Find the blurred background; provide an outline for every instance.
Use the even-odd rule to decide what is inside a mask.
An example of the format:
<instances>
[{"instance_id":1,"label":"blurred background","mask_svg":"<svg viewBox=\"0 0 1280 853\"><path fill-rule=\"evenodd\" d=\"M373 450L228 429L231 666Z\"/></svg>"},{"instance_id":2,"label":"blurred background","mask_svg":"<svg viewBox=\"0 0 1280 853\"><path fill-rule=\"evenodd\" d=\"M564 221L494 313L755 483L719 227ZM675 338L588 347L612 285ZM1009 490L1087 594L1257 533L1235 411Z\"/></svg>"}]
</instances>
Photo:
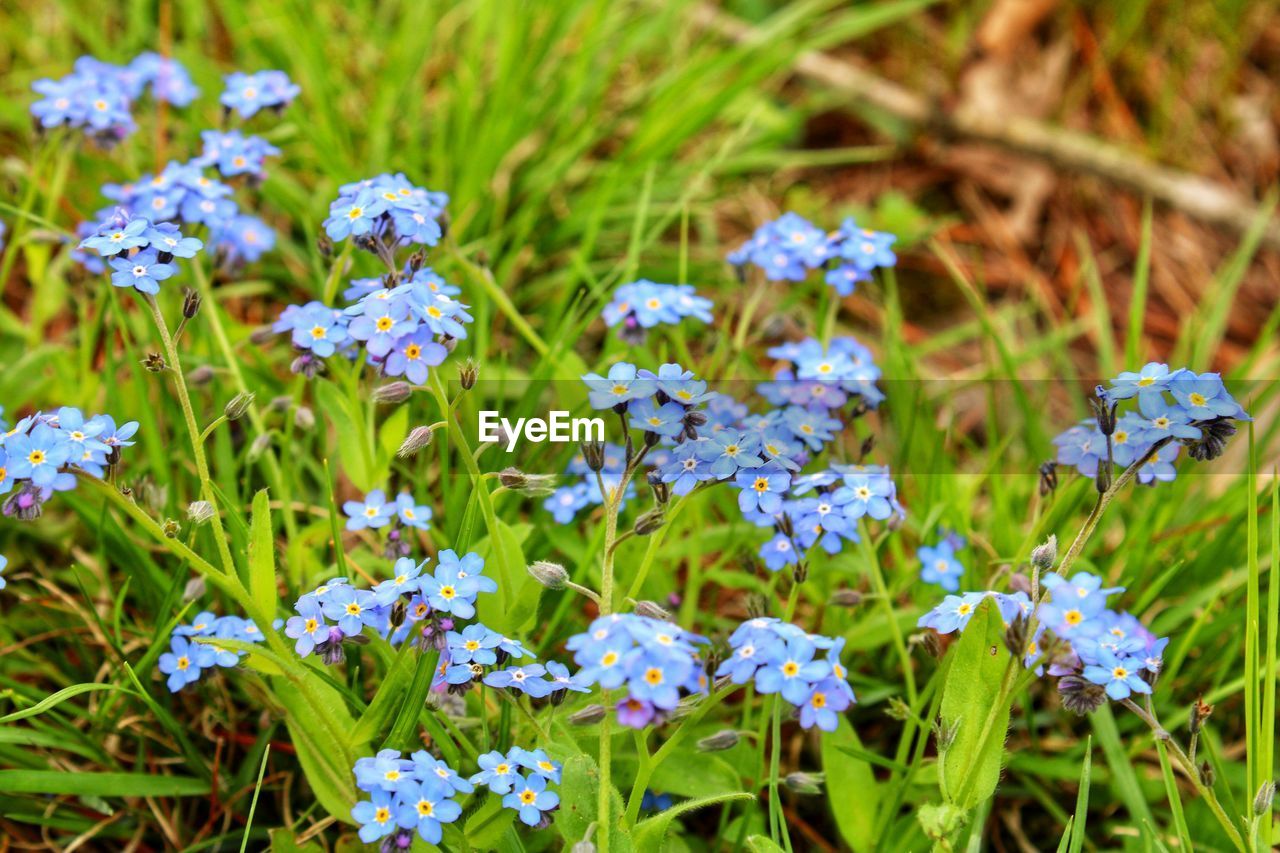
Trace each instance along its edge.
<instances>
[{"instance_id":1,"label":"blurred background","mask_svg":"<svg viewBox=\"0 0 1280 853\"><path fill-rule=\"evenodd\" d=\"M63 74L81 52L120 62L145 49L167 50L186 62L207 93L218 89L220 74L239 68L283 67L303 86L302 105L268 134L286 153L264 188L264 214L293 232L268 279L309 276L306 246L335 184L369 171L396 170L454 195L455 226L490 259L497 280L531 310L617 278L617 259L631 242L637 204L649 204L643 271L656 280L674 276L681 212L690 219L692 281L727 289L722 254L760 222L789 207L832 227L846 213L903 236L904 335L910 342L961 321L971 310L945 267L947 257L997 305L1014 300L1033 306L1037 325L1084 320L1069 348L1088 374L1125 338L1135 298L1143 314L1141 357L1196 356L1196 369L1258 368L1272 357L1252 350L1280 322L1280 230L1270 219L1279 154L1275 81L1280 63L1280 16L1274 3L1138 0L1121 4L1075 0L712 2L311 2L99 3L44 0L6 4L0 12L0 179L19 183L33 144L27 109L32 79ZM92 168L120 179L185 156L200 125L217 121L207 100L158 124L153 164L119 156ZM63 204L81 216L101 205L95 183L75 187ZM1146 203L1151 202L1148 283L1135 291ZM936 355L939 371L960 370L969 354L963 348ZM875 300L854 296L850 308L876 320ZM16 307L27 297L11 278L4 299Z\"/></svg>"}]
</instances>

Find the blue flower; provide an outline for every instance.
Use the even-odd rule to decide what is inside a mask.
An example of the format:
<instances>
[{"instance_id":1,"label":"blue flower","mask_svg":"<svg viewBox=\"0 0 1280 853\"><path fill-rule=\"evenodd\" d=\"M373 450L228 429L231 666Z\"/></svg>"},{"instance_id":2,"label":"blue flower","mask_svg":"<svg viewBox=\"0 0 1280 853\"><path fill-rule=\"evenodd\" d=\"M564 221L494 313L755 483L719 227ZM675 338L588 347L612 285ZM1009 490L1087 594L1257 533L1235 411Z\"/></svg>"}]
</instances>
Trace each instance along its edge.
<instances>
[{"instance_id":1,"label":"blue flower","mask_svg":"<svg viewBox=\"0 0 1280 853\"><path fill-rule=\"evenodd\" d=\"M358 759L354 767L357 786L362 790L369 792L383 791L396 793L412 782L415 768L414 762L403 759L400 752L394 749L382 749L375 756Z\"/></svg>"},{"instance_id":2,"label":"blue flower","mask_svg":"<svg viewBox=\"0 0 1280 853\"><path fill-rule=\"evenodd\" d=\"M168 676L167 685L171 692L176 693L184 687L199 680L202 670L212 665L211 653L197 645L191 644L185 637L175 636L171 638L170 651L161 654L158 664L160 671Z\"/></svg>"},{"instance_id":3,"label":"blue flower","mask_svg":"<svg viewBox=\"0 0 1280 853\"><path fill-rule=\"evenodd\" d=\"M631 697L650 703L657 708L668 711L673 710L679 702L680 688L689 678L693 661L687 656L666 655L655 650L632 658L627 667Z\"/></svg>"},{"instance_id":4,"label":"blue flower","mask_svg":"<svg viewBox=\"0 0 1280 853\"><path fill-rule=\"evenodd\" d=\"M363 501L348 501L343 504L343 511L349 516L345 528L353 531L368 528L380 528L390 524L391 518L395 508L386 501L385 493L380 490L375 490L367 494Z\"/></svg>"},{"instance_id":5,"label":"blue flower","mask_svg":"<svg viewBox=\"0 0 1280 853\"><path fill-rule=\"evenodd\" d=\"M465 779L461 778L455 770L442 760L434 757L422 750L414 752L410 757L414 765L415 773L423 780L435 780L452 790L459 793L471 793L474 789L472 783Z\"/></svg>"},{"instance_id":6,"label":"blue flower","mask_svg":"<svg viewBox=\"0 0 1280 853\"><path fill-rule=\"evenodd\" d=\"M351 810L352 818L361 825L358 833L361 840L367 844L391 834L397 827L396 814L397 808L391 792L383 789L375 789L370 795L370 800L358 802Z\"/></svg>"},{"instance_id":7,"label":"blue flower","mask_svg":"<svg viewBox=\"0 0 1280 853\"><path fill-rule=\"evenodd\" d=\"M503 639L502 635L495 632L480 623L474 623L464 628L461 632L451 631L446 635L450 661L455 664L477 663L483 665L494 665L497 661L497 648Z\"/></svg>"},{"instance_id":8,"label":"blue flower","mask_svg":"<svg viewBox=\"0 0 1280 853\"><path fill-rule=\"evenodd\" d=\"M170 278L177 271L173 265L159 262L157 254L154 250L148 249L130 257L117 256L112 258L109 263L115 271L112 275L111 282L114 286L124 288L131 287L145 294L155 294L159 292L159 282Z\"/></svg>"},{"instance_id":9,"label":"blue flower","mask_svg":"<svg viewBox=\"0 0 1280 853\"><path fill-rule=\"evenodd\" d=\"M146 247L151 241L147 234L150 224L145 218L135 218L122 223L118 222L110 223L79 243L79 248L93 249L104 256L113 256L134 248Z\"/></svg>"},{"instance_id":10,"label":"blue flower","mask_svg":"<svg viewBox=\"0 0 1280 853\"><path fill-rule=\"evenodd\" d=\"M850 264L860 270L867 272L878 267L892 267L896 265L896 256L891 248L896 241L896 237L890 234L859 228L853 219L849 218L842 223L839 232L839 254Z\"/></svg>"},{"instance_id":11,"label":"blue flower","mask_svg":"<svg viewBox=\"0 0 1280 853\"><path fill-rule=\"evenodd\" d=\"M678 496L689 494L699 483L714 479L711 465L702 459L703 446L709 439L701 438L695 441L686 441L676 447L672 452L670 461L658 468L661 481L672 485L672 493Z\"/></svg>"},{"instance_id":12,"label":"blue flower","mask_svg":"<svg viewBox=\"0 0 1280 853\"><path fill-rule=\"evenodd\" d=\"M222 105L229 110L236 110L245 118L250 118L261 109L270 107L282 109L292 102L300 92L300 87L293 83L283 71L268 70L250 74L235 71L224 78L225 89L220 98Z\"/></svg>"},{"instance_id":13,"label":"blue flower","mask_svg":"<svg viewBox=\"0 0 1280 853\"><path fill-rule=\"evenodd\" d=\"M990 593L982 592L971 592L960 595L947 595L941 603L918 619L917 626L931 628L940 634L948 634L965 628L981 601Z\"/></svg>"},{"instance_id":14,"label":"blue flower","mask_svg":"<svg viewBox=\"0 0 1280 853\"><path fill-rule=\"evenodd\" d=\"M1139 406L1140 412L1146 419L1144 426L1147 438L1153 442L1168 435L1182 439L1200 439L1201 429L1190 424L1191 417L1179 406L1171 405L1161 396L1140 397Z\"/></svg>"},{"instance_id":15,"label":"blue flower","mask_svg":"<svg viewBox=\"0 0 1280 853\"><path fill-rule=\"evenodd\" d=\"M520 778L518 774L518 765L501 752L492 751L478 757L477 761L481 770L472 776L469 781L474 785L485 785L495 794L506 794L511 791L514 784Z\"/></svg>"},{"instance_id":16,"label":"blue flower","mask_svg":"<svg viewBox=\"0 0 1280 853\"><path fill-rule=\"evenodd\" d=\"M447 350L443 345L433 340L430 329L423 327L396 339L383 367L383 372L389 376L404 376L410 382L416 385L425 385L429 376L429 368L443 363L447 355Z\"/></svg>"},{"instance_id":17,"label":"blue flower","mask_svg":"<svg viewBox=\"0 0 1280 853\"><path fill-rule=\"evenodd\" d=\"M682 433L684 429L683 419L685 415L685 408L676 402L665 403L660 406L651 398L630 401L628 405L629 423L631 427L669 438L674 438Z\"/></svg>"},{"instance_id":18,"label":"blue flower","mask_svg":"<svg viewBox=\"0 0 1280 853\"><path fill-rule=\"evenodd\" d=\"M0 590L3 590L7 584L6 580L2 576L8 565L8 558L0 554ZM4 463L0 462L0 466Z\"/></svg>"},{"instance_id":19,"label":"blue flower","mask_svg":"<svg viewBox=\"0 0 1280 853\"><path fill-rule=\"evenodd\" d=\"M376 609L377 606L372 593L366 590L359 590L344 585L333 589L323 604L323 613L328 619L333 620L344 635L350 636L359 635L365 625L376 628L379 624L379 615Z\"/></svg>"},{"instance_id":20,"label":"blue flower","mask_svg":"<svg viewBox=\"0 0 1280 853\"><path fill-rule=\"evenodd\" d=\"M328 636L328 625L325 621L323 612L319 602L312 600L298 603L297 610L298 615L290 617L286 623L285 632L287 636L296 640L295 650L298 655L304 657L311 654L317 644L323 641Z\"/></svg>"},{"instance_id":21,"label":"blue flower","mask_svg":"<svg viewBox=\"0 0 1280 853\"><path fill-rule=\"evenodd\" d=\"M603 410L653 395L657 389L656 379L639 377L636 366L625 362L619 362L610 368L605 378L593 373L585 375L583 379L589 390L589 402L593 409Z\"/></svg>"},{"instance_id":22,"label":"blue flower","mask_svg":"<svg viewBox=\"0 0 1280 853\"><path fill-rule=\"evenodd\" d=\"M350 339L347 328L347 318L342 312L331 309L318 302L313 302L301 307L293 306L287 308L273 328L292 331L292 343L300 349L310 351L322 358L331 356L341 346L345 345Z\"/></svg>"},{"instance_id":23,"label":"blue flower","mask_svg":"<svg viewBox=\"0 0 1280 853\"><path fill-rule=\"evenodd\" d=\"M435 611L450 613L458 617L466 619L472 618L475 614L474 602L480 589L475 579L455 577L445 566L438 566L433 576L422 576L419 586L422 595Z\"/></svg>"},{"instance_id":24,"label":"blue flower","mask_svg":"<svg viewBox=\"0 0 1280 853\"><path fill-rule=\"evenodd\" d=\"M64 433L44 423L37 423L29 433L12 435L5 441L5 448L8 458L8 474L17 479L30 479L34 485L43 488L52 486L57 476L59 467L68 461L71 451L71 443Z\"/></svg>"},{"instance_id":25,"label":"blue flower","mask_svg":"<svg viewBox=\"0 0 1280 853\"><path fill-rule=\"evenodd\" d=\"M1148 694L1152 692L1151 686L1143 679L1141 674L1145 667L1141 659L1128 656L1121 657L1103 647L1099 652L1097 664L1086 666L1083 671L1083 676L1092 683L1104 686L1106 694L1112 699L1117 701L1128 698L1132 693Z\"/></svg>"},{"instance_id":26,"label":"blue flower","mask_svg":"<svg viewBox=\"0 0 1280 853\"><path fill-rule=\"evenodd\" d=\"M1089 420L1068 429L1053 439L1053 443L1058 447L1057 460L1058 464L1075 467L1083 476L1096 477L1099 463L1105 463L1107 456L1105 436L1097 429L1096 422Z\"/></svg>"},{"instance_id":27,"label":"blue flower","mask_svg":"<svg viewBox=\"0 0 1280 853\"><path fill-rule=\"evenodd\" d=\"M503 797L503 806L517 810L520 820L528 826L536 826L542 821L544 812L550 812L559 806L560 800L558 794L546 790L547 780L541 775L531 774L527 777L518 777L513 790Z\"/></svg>"},{"instance_id":28,"label":"blue flower","mask_svg":"<svg viewBox=\"0 0 1280 853\"><path fill-rule=\"evenodd\" d=\"M396 799L398 806L396 813L396 824L403 829L416 829L422 840L430 844L438 844L442 837L442 824L455 822L462 813L461 805L449 798L449 789L434 779L419 783L414 781L403 788ZM364 833L363 827L360 833L363 841Z\"/></svg>"},{"instance_id":29,"label":"blue flower","mask_svg":"<svg viewBox=\"0 0 1280 853\"><path fill-rule=\"evenodd\" d=\"M847 709L853 700L852 694L847 685L842 679L826 678L813 685L808 696L800 706L800 727L807 729L816 726L823 731L834 732L838 725L838 713Z\"/></svg>"},{"instance_id":30,"label":"blue flower","mask_svg":"<svg viewBox=\"0 0 1280 853\"><path fill-rule=\"evenodd\" d=\"M761 443L759 434L726 430L712 435L704 442L698 442L697 451L699 458L711 463L710 471L718 479L727 479L735 476L740 469L758 468L764 465L764 460L759 453Z\"/></svg>"},{"instance_id":31,"label":"blue flower","mask_svg":"<svg viewBox=\"0 0 1280 853\"><path fill-rule=\"evenodd\" d=\"M545 667L539 664L524 665L491 672L484 677L483 681L486 685L497 688L508 688L525 693L534 698L546 697L551 691L551 684L543 678L546 672Z\"/></svg>"},{"instance_id":32,"label":"blue flower","mask_svg":"<svg viewBox=\"0 0 1280 853\"><path fill-rule=\"evenodd\" d=\"M768 569L775 572L780 570L786 566L798 564L799 555L795 546L791 539L783 533L777 533L772 539L762 545L759 552Z\"/></svg>"},{"instance_id":33,"label":"blue flower","mask_svg":"<svg viewBox=\"0 0 1280 853\"><path fill-rule=\"evenodd\" d=\"M422 530L430 529L429 521L433 516L433 510L428 505L418 505L413 497L407 492L402 492L396 497L395 506L397 516L403 525Z\"/></svg>"},{"instance_id":34,"label":"blue flower","mask_svg":"<svg viewBox=\"0 0 1280 853\"><path fill-rule=\"evenodd\" d=\"M418 578L422 571L422 566L409 558L399 558L395 563L393 568L395 573L393 577L378 584L372 589L373 599L376 605L383 606L391 605L396 599L417 591L419 587Z\"/></svg>"},{"instance_id":35,"label":"blue flower","mask_svg":"<svg viewBox=\"0 0 1280 853\"><path fill-rule=\"evenodd\" d=\"M782 495L790 484L790 474L775 462L770 462L758 468L738 470L733 484L741 490L738 499L740 509L744 512L755 510L772 515L778 513L782 507Z\"/></svg>"},{"instance_id":36,"label":"blue flower","mask_svg":"<svg viewBox=\"0 0 1280 853\"><path fill-rule=\"evenodd\" d=\"M1189 370L1184 369L1177 372L1169 383L1169 391L1191 420L1211 420L1217 417L1227 417L1246 421L1250 418L1227 391L1218 373L1196 374Z\"/></svg>"},{"instance_id":37,"label":"blue flower","mask_svg":"<svg viewBox=\"0 0 1280 853\"><path fill-rule=\"evenodd\" d=\"M549 661L545 664L547 673L551 680L552 692L561 691L570 691L580 693L590 693L590 689L580 673L571 675L567 667L558 661Z\"/></svg>"},{"instance_id":38,"label":"blue flower","mask_svg":"<svg viewBox=\"0 0 1280 853\"><path fill-rule=\"evenodd\" d=\"M323 223L327 235L334 240L341 240L353 235L357 236L368 234L373 228L374 220L386 211L386 204L370 190L364 189L352 196L341 196L330 205L330 215Z\"/></svg>"},{"instance_id":39,"label":"blue flower","mask_svg":"<svg viewBox=\"0 0 1280 853\"><path fill-rule=\"evenodd\" d=\"M169 222L162 222L148 229L145 235L151 247L158 252L181 258L193 258L204 246L203 242L197 238L184 236L179 230L177 225Z\"/></svg>"},{"instance_id":40,"label":"blue flower","mask_svg":"<svg viewBox=\"0 0 1280 853\"><path fill-rule=\"evenodd\" d=\"M544 749L526 750L515 745L508 753L508 757L521 767L556 784L560 784L562 765L558 762L552 761Z\"/></svg>"},{"instance_id":41,"label":"blue flower","mask_svg":"<svg viewBox=\"0 0 1280 853\"><path fill-rule=\"evenodd\" d=\"M1153 362L1147 364L1137 372L1122 372L1116 378L1111 380L1111 386L1106 392L1106 397L1110 400L1128 399L1137 396L1140 404L1144 402L1150 403L1161 400L1162 392L1167 389L1172 376L1166 364Z\"/></svg>"},{"instance_id":42,"label":"blue flower","mask_svg":"<svg viewBox=\"0 0 1280 853\"><path fill-rule=\"evenodd\" d=\"M402 299L382 298L376 295L367 297L355 306L346 310L353 317L348 326L348 332L355 340L364 341L370 355L380 358L387 356L392 350L399 338L415 331L417 324L409 315L408 303Z\"/></svg>"},{"instance_id":43,"label":"blue flower","mask_svg":"<svg viewBox=\"0 0 1280 853\"><path fill-rule=\"evenodd\" d=\"M938 585L951 593L959 589L960 579L964 572L964 567L955 556L954 549L949 541L943 540L935 546L921 546L916 553L922 563L921 581Z\"/></svg>"},{"instance_id":44,"label":"blue flower","mask_svg":"<svg viewBox=\"0 0 1280 853\"><path fill-rule=\"evenodd\" d=\"M798 706L805 702L811 691L811 685L827 677L831 671L830 663L825 660L814 660L816 646L806 636L790 639L785 645L772 647L767 664L757 671L755 679L756 688L761 693L780 693L790 703Z\"/></svg>"}]
</instances>

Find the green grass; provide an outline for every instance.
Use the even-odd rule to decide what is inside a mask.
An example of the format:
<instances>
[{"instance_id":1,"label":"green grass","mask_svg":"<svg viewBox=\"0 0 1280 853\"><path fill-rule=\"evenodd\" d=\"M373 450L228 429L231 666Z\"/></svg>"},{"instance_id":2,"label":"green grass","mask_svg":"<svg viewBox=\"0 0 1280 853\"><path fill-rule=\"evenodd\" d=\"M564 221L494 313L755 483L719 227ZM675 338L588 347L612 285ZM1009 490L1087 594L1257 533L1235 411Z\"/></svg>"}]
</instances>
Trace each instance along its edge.
<instances>
[{"instance_id":1,"label":"green grass","mask_svg":"<svg viewBox=\"0 0 1280 853\"><path fill-rule=\"evenodd\" d=\"M135 511L87 485L55 499L37 524L0 523L9 587L0 594L0 835L32 848L118 849L135 839L154 849L348 849L350 829L327 818L346 781L335 757L358 744L416 744L424 730L457 767L497 740L532 741L539 726L580 773L561 793L589 814L562 812L553 831L518 834L488 805L469 810L464 825L472 848L547 849L582 838L602 803L623 819L637 774L683 799L679 810L638 824L635 835L679 849L771 849L774 841L805 850L815 837L858 849L919 850L929 846L922 815L941 800L933 734L953 654L935 661L916 637L915 620L941 596L918 581L915 548L944 525L968 537L966 588L1002 587L1051 532L1066 548L1093 505L1093 485L1065 472L1055 495L1038 496L1036 465L1052 456L1051 437L1085 414L1084 396L1097 378L1156 357L1142 333L1152 232L1148 211L1128 314L1112 319L1089 251L1072 299L1092 308L1061 321L1033 299L992 302L977 264L931 234L952 212L925 214L889 198L865 212L829 202L798 178L894 155L892 146L803 151L802 128L824 99L786 85L800 51L917 27L926 2L741 4L760 38L735 48L688 26L689 4L414 2L176 4L171 13L173 46L207 96L158 122L144 104L138 134L110 155L29 132L29 82L65 73L81 52L118 62L158 45L150 4L128 2L108 12L65 0L0 11L0 219L10 226L0 324L0 400L9 416L67 403L142 422L119 476L136 494ZM797 624L845 639L858 704L837 733L820 739L781 724L776 766L765 762L770 703L735 697L638 745L628 734L611 738L613 794L600 797L597 730L565 724L576 704L529 720L505 702L457 719L417 711L431 665L372 644L329 673L296 673L266 653L172 697L155 669L173 627L203 608L236 613L235 583L262 614L285 613L296 595L333 574L382 574L376 538L339 532L334 504L376 484L408 485L437 515L420 549L474 548L508 569L497 618L519 611L530 647L548 655L584 623L583 599L533 588L518 568L535 558L561 561L576 581L598 588L606 537L600 517L557 527L539 505L476 475L506 466L501 451L464 452L452 427L413 462L389 459L410 426L446 420L463 356L479 363L482 382L455 406L466 424L485 401L531 413L556 400L582 403L576 376L622 358L650 365L677 359L740 392L766 373L765 349L782 339L834 332L868 342L886 373L884 410L858 423L836 453L848 459L873 436L872 461L891 464L910 516L898 531L873 530L864 548L816 560L794 600ZM1198 743L1229 822L1265 848L1269 822L1251 835L1247 820L1257 787L1274 776L1280 535L1277 355L1267 334L1226 375L1257 421L1222 460L1195 466L1183 458L1175 483L1123 492L1076 564L1129 589L1118 602L1171 641L1152 709L1182 747L1197 696L1216 706ZM214 429L206 445L214 499L223 504L231 577L218 576L219 542L183 514L202 489L171 383L139 363L162 343L141 300L80 275L52 240L103 204L97 188L192 154L225 71L284 67L304 92L281 120L257 125L284 151L250 205L279 230L278 249L233 280L203 281L187 273L161 293L165 316L177 317L181 283L199 287L208 298L180 343L184 368L213 367L213 380L191 390L201 428L241 389L257 394L253 416ZM287 303L320 297L342 283L315 240L339 183L394 170L452 195L450 233L431 261L473 304L472 335L439 371L449 386L419 391L402 407L373 407L355 370L310 385L290 376L285 342L256 343L249 335ZM1046 679L1016 690L999 786L950 835L956 846L1011 845L1019 831L1040 848L1231 850L1220 822L1141 719L1119 706L1082 719L1063 711ZM759 595L780 615L789 589L753 562L757 539L721 493L681 500L655 535L624 540L616 551L617 596L662 601L679 592L678 622L723 637ZM786 208L829 226L856 211L872 226L912 228L904 253L945 268L942 281L904 270L862 288L856 314L817 281L791 286L739 283L722 262L742 230ZM617 340L595 319L613 287L635 277L692 282L716 303L717 328L660 330L639 348ZM1261 230L1248 235L1184 322L1171 360L1209 370ZM908 340L909 307L940 297L960 307L953 322L924 341ZM704 756L686 745L726 727L747 733L733 750ZM778 778L796 771L826 772L824 796L795 795ZM524 471L559 475L570 451L519 456ZM205 560L216 565L194 601L185 590ZM1155 37L1127 24L1106 46ZM847 588L866 597L853 609L829 603ZM153 535L167 518L183 522L178 540ZM659 751L674 730L686 747Z\"/></svg>"}]
</instances>

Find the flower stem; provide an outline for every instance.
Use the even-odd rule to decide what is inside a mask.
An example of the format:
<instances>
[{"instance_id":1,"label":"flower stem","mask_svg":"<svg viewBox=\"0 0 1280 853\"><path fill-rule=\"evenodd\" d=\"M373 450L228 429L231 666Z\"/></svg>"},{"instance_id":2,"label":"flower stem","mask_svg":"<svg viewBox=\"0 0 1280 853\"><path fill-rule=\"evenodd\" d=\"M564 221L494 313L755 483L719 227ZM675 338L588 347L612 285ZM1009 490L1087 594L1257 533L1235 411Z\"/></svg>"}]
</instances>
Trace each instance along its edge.
<instances>
[{"instance_id":1,"label":"flower stem","mask_svg":"<svg viewBox=\"0 0 1280 853\"><path fill-rule=\"evenodd\" d=\"M1218 800L1212 788L1204 784L1197 767L1182 748L1160 724L1154 713L1143 708L1127 697L1121 703L1140 717L1151 729L1154 736L1164 742L1178 765L1214 814L1237 850L1247 853L1249 848Z\"/></svg>"},{"instance_id":2,"label":"flower stem","mask_svg":"<svg viewBox=\"0 0 1280 853\"><path fill-rule=\"evenodd\" d=\"M217 509L219 502L213 488L205 454L200 430L196 421L185 380L179 354L161 310L153 295L146 294L145 298L160 334L169 368L173 374L175 386L189 436L203 498ZM235 567L219 511L215 511L211 517L213 531L225 574L235 574Z\"/></svg>"}]
</instances>

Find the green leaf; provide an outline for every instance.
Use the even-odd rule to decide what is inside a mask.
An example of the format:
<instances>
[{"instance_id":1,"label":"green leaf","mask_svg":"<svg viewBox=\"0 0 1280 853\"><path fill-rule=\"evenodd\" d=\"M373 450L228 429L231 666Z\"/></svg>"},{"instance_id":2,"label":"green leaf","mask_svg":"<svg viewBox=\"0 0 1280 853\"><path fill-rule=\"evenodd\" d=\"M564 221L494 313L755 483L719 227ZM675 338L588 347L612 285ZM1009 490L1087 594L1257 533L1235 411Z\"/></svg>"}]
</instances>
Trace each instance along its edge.
<instances>
[{"instance_id":1,"label":"green leaf","mask_svg":"<svg viewBox=\"0 0 1280 853\"><path fill-rule=\"evenodd\" d=\"M504 808L498 795L485 798L480 808L466 820L465 832L467 844L478 850L492 850L498 847L500 842L512 826L516 814L516 810Z\"/></svg>"},{"instance_id":2,"label":"green leaf","mask_svg":"<svg viewBox=\"0 0 1280 853\"><path fill-rule=\"evenodd\" d=\"M1083 849L1091 780L1092 736L1086 739L1075 812L1070 824L1070 841L1068 847L1069 853L1079 853Z\"/></svg>"},{"instance_id":3,"label":"green leaf","mask_svg":"<svg viewBox=\"0 0 1280 853\"><path fill-rule=\"evenodd\" d=\"M766 836L760 835L751 835L746 840L747 849L755 853L783 853L783 848Z\"/></svg>"},{"instance_id":4,"label":"green leaf","mask_svg":"<svg viewBox=\"0 0 1280 853\"><path fill-rule=\"evenodd\" d=\"M397 748L415 742L419 718L424 706L439 660L440 652L435 648L418 655L411 682L404 694L404 700L400 707L383 748Z\"/></svg>"},{"instance_id":5,"label":"green leaf","mask_svg":"<svg viewBox=\"0 0 1280 853\"><path fill-rule=\"evenodd\" d=\"M0 723L10 723L38 715L75 696L90 692L112 690L131 694L135 692L114 684L94 682L70 686L54 693L32 706L9 714L0 718Z\"/></svg>"},{"instance_id":6,"label":"green leaf","mask_svg":"<svg viewBox=\"0 0 1280 853\"><path fill-rule=\"evenodd\" d=\"M528 574L522 544L532 529L530 525L524 524L511 526L498 519L495 534L476 543L475 551L485 558L486 574L496 579L499 587L497 593L481 595L477 607L479 620L494 630L509 635L519 634L531 626L536 614L542 586Z\"/></svg>"},{"instance_id":7,"label":"green leaf","mask_svg":"<svg viewBox=\"0 0 1280 853\"><path fill-rule=\"evenodd\" d=\"M348 401L333 383L319 378L314 385L318 406L333 425L339 438L338 445L339 455L345 474L360 491L367 492L375 487L375 480L365 452L365 433L363 422L358 413L352 412Z\"/></svg>"},{"instance_id":8,"label":"green leaf","mask_svg":"<svg viewBox=\"0 0 1280 853\"><path fill-rule=\"evenodd\" d=\"M701 798L739 792L743 789L738 772L724 759L717 756L686 749L673 751L654 771L648 787L680 797Z\"/></svg>"},{"instance_id":9,"label":"green leaf","mask_svg":"<svg viewBox=\"0 0 1280 853\"><path fill-rule=\"evenodd\" d=\"M385 731L402 706L413 679L418 656L413 653L414 644L406 641L395 655L380 682L376 693L360 717L351 735L354 742L373 741Z\"/></svg>"},{"instance_id":10,"label":"green leaf","mask_svg":"<svg viewBox=\"0 0 1280 853\"><path fill-rule=\"evenodd\" d=\"M851 756L850 750L862 750L860 740L846 717L841 715L835 732L827 733L821 738L822 765L825 774L828 800L836 825L844 841L855 851L871 849L874 843L874 829L879 800L879 793L874 775L868 763Z\"/></svg>"},{"instance_id":11,"label":"green leaf","mask_svg":"<svg viewBox=\"0 0 1280 853\"><path fill-rule=\"evenodd\" d=\"M944 686L940 714L943 730L955 730L955 737L940 761L940 785L944 798L966 811L991 796L998 784L1013 692L1008 687L1012 679L1011 656L1004 643L1004 624L996 603L989 596L981 602L957 643Z\"/></svg>"},{"instance_id":12,"label":"green leaf","mask_svg":"<svg viewBox=\"0 0 1280 853\"><path fill-rule=\"evenodd\" d=\"M0 770L0 792L17 793L113 797L182 796L205 796L211 791L208 781L193 778L150 774L66 772L59 770Z\"/></svg>"},{"instance_id":13,"label":"green leaf","mask_svg":"<svg viewBox=\"0 0 1280 853\"><path fill-rule=\"evenodd\" d=\"M278 602L275 557L275 547L267 489L263 489L257 492L253 500L249 545L249 573L248 584L250 593L255 603L266 616L275 616Z\"/></svg>"},{"instance_id":14,"label":"green leaf","mask_svg":"<svg viewBox=\"0 0 1280 853\"><path fill-rule=\"evenodd\" d=\"M598 821L599 769L594 757L580 752L564 762L560 789L561 807L555 813L554 825L568 847L584 839L590 826ZM621 796L615 788L611 793L611 803L614 830L611 834L611 845L614 851L626 853L632 849L629 836L619 826L624 810Z\"/></svg>"},{"instance_id":15,"label":"green leaf","mask_svg":"<svg viewBox=\"0 0 1280 853\"><path fill-rule=\"evenodd\" d=\"M672 821L681 815L720 803L746 799L754 799L754 795L744 792L738 792L684 801L660 813L637 824L634 831L634 842L637 850L646 853L659 851Z\"/></svg>"},{"instance_id":16,"label":"green leaf","mask_svg":"<svg viewBox=\"0 0 1280 853\"><path fill-rule=\"evenodd\" d=\"M273 680L273 692L286 711L285 721L305 776L316 798L328 813L338 821L353 823L350 812L358 798L352 769L356 756L346 740L355 722L347 711L341 696L331 687L307 671L296 681Z\"/></svg>"}]
</instances>

